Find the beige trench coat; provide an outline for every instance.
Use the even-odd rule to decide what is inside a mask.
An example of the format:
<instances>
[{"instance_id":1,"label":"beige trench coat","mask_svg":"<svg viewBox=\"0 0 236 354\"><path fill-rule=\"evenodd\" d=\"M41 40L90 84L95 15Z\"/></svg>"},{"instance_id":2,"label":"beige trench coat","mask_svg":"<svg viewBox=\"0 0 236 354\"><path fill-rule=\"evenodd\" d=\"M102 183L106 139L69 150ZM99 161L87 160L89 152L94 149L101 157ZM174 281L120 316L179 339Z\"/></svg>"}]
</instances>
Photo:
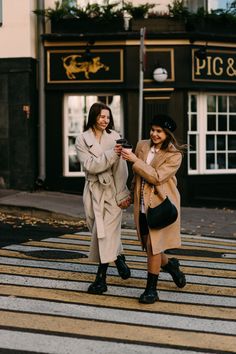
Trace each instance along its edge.
<instances>
[{"instance_id":1,"label":"beige trench coat","mask_svg":"<svg viewBox=\"0 0 236 354\"><path fill-rule=\"evenodd\" d=\"M135 152L138 159L133 165L134 177L133 183L134 201L134 218L139 239L141 240L139 223L140 203L141 181L141 176L149 183L145 183L143 192L145 209L147 212L153 185L155 186L155 193L152 193L152 207L160 204L166 194L178 209L178 218L174 223L160 230L154 229L149 229L149 231L152 247L153 255L158 254L168 249L181 247L180 228L180 196L177 187L177 181L175 175L181 164L182 158L182 154L175 149L173 145L170 145L169 151L159 150L155 155L150 165L146 164L147 156L151 146L151 140L143 140L138 143Z\"/></svg>"},{"instance_id":2,"label":"beige trench coat","mask_svg":"<svg viewBox=\"0 0 236 354\"><path fill-rule=\"evenodd\" d=\"M128 174L127 163L113 151L116 142L114 141L120 138L119 134L113 130L109 135L105 130L102 136L100 143L96 139L94 133L89 129L77 137L75 144L78 158L85 172L85 185L83 195L83 201L87 224L92 236L89 255L89 260L104 263L113 262L122 251L121 236L121 231L122 211L118 204L129 196L129 191L126 185Z\"/></svg>"}]
</instances>

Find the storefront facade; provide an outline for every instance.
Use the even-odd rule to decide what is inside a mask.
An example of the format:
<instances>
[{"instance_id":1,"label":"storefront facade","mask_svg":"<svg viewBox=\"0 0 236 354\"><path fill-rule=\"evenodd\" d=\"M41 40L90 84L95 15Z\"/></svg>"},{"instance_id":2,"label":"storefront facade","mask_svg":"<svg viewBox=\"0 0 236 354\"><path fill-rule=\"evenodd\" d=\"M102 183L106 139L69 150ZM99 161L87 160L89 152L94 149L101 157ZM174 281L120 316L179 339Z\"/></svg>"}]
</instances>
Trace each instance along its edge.
<instances>
[{"instance_id":1,"label":"storefront facade","mask_svg":"<svg viewBox=\"0 0 236 354\"><path fill-rule=\"evenodd\" d=\"M142 138L149 137L149 123L153 116L158 112L170 114L176 121L178 127L176 132L178 140L189 145L178 175L179 188L181 192L183 206L236 207L236 186L235 182L236 168L236 55L235 32L234 27L201 28L187 29L183 21L176 21L172 18L143 19L143 24L131 20L131 26L124 29L124 22L120 23L120 29L102 28L104 32L94 31L87 26L87 30L62 30L54 32L47 21L46 32L42 24L33 13L37 2L29 0L12 0L10 5L7 1L2 2L2 18L0 30L1 49L0 64L0 187L21 190L29 190L42 189L82 194L84 183L84 173L76 157L74 146L76 136L83 130L91 104L97 100L105 102L111 106L115 120L115 129L135 146L140 134L140 56L146 62L143 80L142 119ZM161 67L168 71L167 80L157 82L153 77L154 70ZM146 27L145 50L140 53L140 27ZM130 183L132 172L130 168Z\"/></svg>"},{"instance_id":2,"label":"storefront facade","mask_svg":"<svg viewBox=\"0 0 236 354\"><path fill-rule=\"evenodd\" d=\"M177 135L180 142L189 144L189 148L178 176L179 185L182 195L182 204L186 206L210 206L215 207L234 206L236 201L235 175L236 171L236 96L235 85L236 81L235 46L234 42L228 38L204 34L197 35L166 33L151 33L147 32L145 43L146 68L144 73L143 90L143 109L142 138L147 138L149 134L149 124L154 114L162 112L170 114L178 124ZM80 194L83 192L84 176L82 169L76 158L74 143L76 136L82 131L87 118L88 111L92 103L98 100L105 102L111 106L115 119L115 128L135 146L138 139L139 113L139 77L140 37L139 32L116 34L80 36L65 34L48 34L43 36L45 55L46 125L46 186L51 190L61 190ZM153 71L160 66L167 70L168 76L164 82L158 82L153 79Z\"/></svg>"}]
</instances>

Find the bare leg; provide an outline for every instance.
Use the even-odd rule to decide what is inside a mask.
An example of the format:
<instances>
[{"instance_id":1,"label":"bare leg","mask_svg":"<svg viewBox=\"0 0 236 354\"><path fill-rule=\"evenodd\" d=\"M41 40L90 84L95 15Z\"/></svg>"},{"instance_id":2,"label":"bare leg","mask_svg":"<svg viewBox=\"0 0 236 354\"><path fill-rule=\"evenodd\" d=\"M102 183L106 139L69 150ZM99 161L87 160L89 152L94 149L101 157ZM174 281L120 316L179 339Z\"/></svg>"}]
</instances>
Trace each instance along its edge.
<instances>
[{"instance_id":1,"label":"bare leg","mask_svg":"<svg viewBox=\"0 0 236 354\"><path fill-rule=\"evenodd\" d=\"M161 253L161 267L165 266L168 262L168 258L165 253Z\"/></svg>"}]
</instances>

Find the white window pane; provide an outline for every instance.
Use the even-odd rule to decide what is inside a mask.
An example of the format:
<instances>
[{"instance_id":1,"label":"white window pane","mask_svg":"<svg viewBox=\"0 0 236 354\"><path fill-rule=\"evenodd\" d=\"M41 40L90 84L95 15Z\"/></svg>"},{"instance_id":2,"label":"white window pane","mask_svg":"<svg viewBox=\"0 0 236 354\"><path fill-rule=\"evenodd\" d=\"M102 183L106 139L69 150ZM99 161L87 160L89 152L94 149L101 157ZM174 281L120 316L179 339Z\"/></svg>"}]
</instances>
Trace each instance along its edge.
<instances>
[{"instance_id":1,"label":"white window pane","mask_svg":"<svg viewBox=\"0 0 236 354\"><path fill-rule=\"evenodd\" d=\"M221 112L227 112L227 96L219 96L218 101L218 111Z\"/></svg>"},{"instance_id":2,"label":"white window pane","mask_svg":"<svg viewBox=\"0 0 236 354\"><path fill-rule=\"evenodd\" d=\"M211 154L206 154L207 158L207 169L216 169L218 167L215 160L215 154L213 153L209 153Z\"/></svg>"},{"instance_id":3,"label":"white window pane","mask_svg":"<svg viewBox=\"0 0 236 354\"><path fill-rule=\"evenodd\" d=\"M98 95L94 94L92 95L65 95L64 100L64 138L63 161L63 168L65 176L85 176L82 168L77 159L77 154L74 146L76 137L83 132L87 121L89 110L92 104L99 101L105 103L111 108L113 116L114 122L114 129L121 134L123 133L122 129L123 125L123 108L121 96L117 95Z\"/></svg>"},{"instance_id":4,"label":"white window pane","mask_svg":"<svg viewBox=\"0 0 236 354\"><path fill-rule=\"evenodd\" d=\"M236 114L236 96L229 96L229 111L231 112L235 112Z\"/></svg>"},{"instance_id":5,"label":"white window pane","mask_svg":"<svg viewBox=\"0 0 236 354\"><path fill-rule=\"evenodd\" d=\"M211 135L209 136L207 136L206 139L206 147L207 151L214 151L215 149L215 136Z\"/></svg>"},{"instance_id":6,"label":"white window pane","mask_svg":"<svg viewBox=\"0 0 236 354\"><path fill-rule=\"evenodd\" d=\"M196 156L198 155L195 154L190 154L190 169L192 170L196 170L197 166L197 160Z\"/></svg>"},{"instance_id":7,"label":"white window pane","mask_svg":"<svg viewBox=\"0 0 236 354\"><path fill-rule=\"evenodd\" d=\"M216 131L216 115L211 115L213 114L207 116L207 131Z\"/></svg>"},{"instance_id":8,"label":"white window pane","mask_svg":"<svg viewBox=\"0 0 236 354\"><path fill-rule=\"evenodd\" d=\"M192 114L190 117L190 130L193 131L197 131L197 116L196 114Z\"/></svg>"},{"instance_id":9,"label":"white window pane","mask_svg":"<svg viewBox=\"0 0 236 354\"><path fill-rule=\"evenodd\" d=\"M229 130L232 131L236 131L236 116L230 116L229 119Z\"/></svg>"},{"instance_id":10,"label":"white window pane","mask_svg":"<svg viewBox=\"0 0 236 354\"><path fill-rule=\"evenodd\" d=\"M227 115L219 115L218 120L218 130L221 131L227 131Z\"/></svg>"},{"instance_id":11,"label":"white window pane","mask_svg":"<svg viewBox=\"0 0 236 354\"><path fill-rule=\"evenodd\" d=\"M228 168L232 169L236 169L236 153L229 153L229 159Z\"/></svg>"},{"instance_id":12,"label":"white window pane","mask_svg":"<svg viewBox=\"0 0 236 354\"><path fill-rule=\"evenodd\" d=\"M194 135L190 135L189 140L189 147L190 151L196 151L197 147L196 146L196 136Z\"/></svg>"},{"instance_id":13,"label":"white window pane","mask_svg":"<svg viewBox=\"0 0 236 354\"><path fill-rule=\"evenodd\" d=\"M228 149L231 150L236 150L236 135L230 135L228 138Z\"/></svg>"},{"instance_id":14,"label":"white window pane","mask_svg":"<svg viewBox=\"0 0 236 354\"><path fill-rule=\"evenodd\" d=\"M220 135L218 135L217 138L217 148L218 152L220 150L225 150L226 148L226 136Z\"/></svg>"},{"instance_id":15,"label":"white window pane","mask_svg":"<svg viewBox=\"0 0 236 354\"><path fill-rule=\"evenodd\" d=\"M208 96L207 99L207 111L210 112L216 112L216 96Z\"/></svg>"},{"instance_id":16,"label":"white window pane","mask_svg":"<svg viewBox=\"0 0 236 354\"><path fill-rule=\"evenodd\" d=\"M189 93L188 122L188 142L189 146L188 153L188 170L189 174L203 174L207 173L211 174L234 173L236 172L236 95L228 95L224 93L220 94L200 92L200 93ZM196 113L191 111L193 103L192 97L194 97L196 105ZM195 116L196 120L197 130L193 131Z\"/></svg>"},{"instance_id":17,"label":"white window pane","mask_svg":"<svg viewBox=\"0 0 236 354\"><path fill-rule=\"evenodd\" d=\"M220 153L218 154L217 155L217 168L220 169L226 169L226 154L224 153Z\"/></svg>"},{"instance_id":18,"label":"white window pane","mask_svg":"<svg viewBox=\"0 0 236 354\"><path fill-rule=\"evenodd\" d=\"M196 112L197 110L197 105L196 96L195 95L191 95L191 112Z\"/></svg>"}]
</instances>

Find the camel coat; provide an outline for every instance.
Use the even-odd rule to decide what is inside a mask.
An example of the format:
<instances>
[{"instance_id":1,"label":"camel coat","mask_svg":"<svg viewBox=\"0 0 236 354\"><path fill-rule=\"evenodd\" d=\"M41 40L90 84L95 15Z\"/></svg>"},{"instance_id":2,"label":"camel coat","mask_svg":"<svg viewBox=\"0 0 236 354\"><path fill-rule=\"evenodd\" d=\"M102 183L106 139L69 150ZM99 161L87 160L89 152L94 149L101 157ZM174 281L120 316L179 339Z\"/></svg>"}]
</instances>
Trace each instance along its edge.
<instances>
[{"instance_id":1,"label":"camel coat","mask_svg":"<svg viewBox=\"0 0 236 354\"><path fill-rule=\"evenodd\" d=\"M141 181L143 177L146 181L143 192L145 211L147 212L151 194L152 192L151 204L152 208L161 203L166 194L178 209L178 218L174 223L162 229L149 229L149 233L152 247L153 255L158 254L168 249L181 247L180 228L180 196L177 187L177 181L175 175L181 164L182 158L182 154L171 144L169 147L168 151L160 150L156 152L150 166L145 162L147 158L151 145L151 140L142 140L137 145L135 154L139 159L133 164L134 178L133 182L134 204L134 218L139 239L141 240L139 223L140 203ZM154 185L154 193L152 193Z\"/></svg>"},{"instance_id":2,"label":"camel coat","mask_svg":"<svg viewBox=\"0 0 236 354\"><path fill-rule=\"evenodd\" d=\"M89 129L77 137L75 144L78 158L85 172L85 185L83 195L83 201L87 224L92 236L89 255L89 260L104 263L113 262L122 251L121 236L121 229L122 211L118 204L129 196L129 191L126 185L128 174L127 163L115 153L113 149L116 143L115 140L120 138L119 134L113 131L109 134L104 130L100 143L96 139L94 133Z\"/></svg>"}]
</instances>

